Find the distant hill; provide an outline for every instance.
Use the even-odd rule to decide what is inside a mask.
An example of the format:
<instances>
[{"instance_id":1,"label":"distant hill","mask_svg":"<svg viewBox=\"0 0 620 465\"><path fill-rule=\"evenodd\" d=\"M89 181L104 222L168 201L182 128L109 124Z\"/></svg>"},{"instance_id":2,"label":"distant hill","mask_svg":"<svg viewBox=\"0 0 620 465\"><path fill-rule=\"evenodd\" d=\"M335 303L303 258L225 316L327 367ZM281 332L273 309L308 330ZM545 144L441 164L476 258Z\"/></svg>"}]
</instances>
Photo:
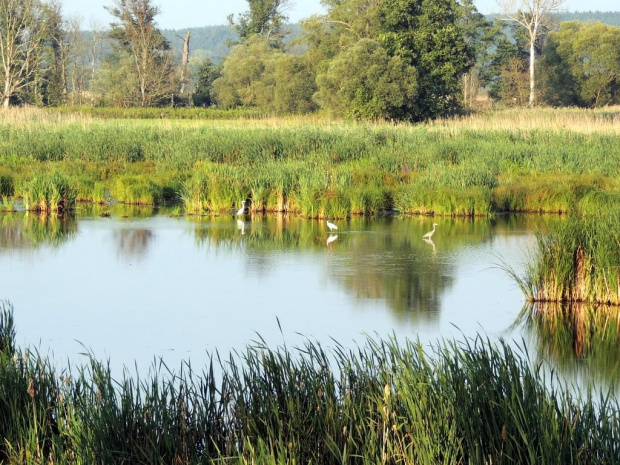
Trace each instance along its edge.
<instances>
[{"instance_id":1,"label":"distant hill","mask_svg":"<svg viewBox=\"0 0 620 465\"><path fill-rule=\"evenodd\" d=\"M582 22L593 21L598 21L610 25L620 27L620 11L612 12L589 11L587 12L569 12L556 14L555 16L557 20L562 22L567 21L578 21Z\"/></svg>"},{"instance_id":2,"label":"distant hill","mask_svg":"<svg viewBox=\"0 0 620 465\"><path fill-rule=\"evenodd\" d=\"M239 40L237 34L228 26L206 26L202 27L189 28L192 30L190 42L190 57L202 59L207 58L216 63L218 63L229 54L230 47L225 44ZM161 31L170 44L175 56L180 59L182 54L183 42L182 38L186 35L187 29L162 29ZM300 33L301 27L299 23L287 25L289 32L285 40L289 40Z\"/></svg>"},{"instance_id":3,"label":"distant hill","mask_svg":"<svg viewBox=\"0 0 620 465\"><path fill-rule=\"evenodd\" d=\"M190 57L197 59L207 58L218 64L228 54L231 48L225 44L238 40L236 33L228 26L206 26L191 28L192 32L190 44ZM620 11L614 12L589 11L587 12L569 12L554 14L555 19L559 22L568 21L599 21L611 25L620 27ZM187 29L163 29L162 32L170 43L176 57L180 60L183 44L182 38L186 33ZM287 37L289 40L299 34L301 30L300 23L289 25L290 33Z\"/></svg>"},{"instance_id":4,"label":"distant hill","mask_svg":"<svg viewBox=\"0 0 620 465\"><path fill-rule=\"evenodd\" d=\"M205 59L209 59L218 64L229 52L228 42L238 40L237 34L228 26L207 26L203 27L191 28L190 49L190 56L194 58ZM173 51L176 56L181 57L183 46L183 39L187 31L186 29L171 30L163 28L162 33L169 42Z\"/></svg>"}]
</instances>

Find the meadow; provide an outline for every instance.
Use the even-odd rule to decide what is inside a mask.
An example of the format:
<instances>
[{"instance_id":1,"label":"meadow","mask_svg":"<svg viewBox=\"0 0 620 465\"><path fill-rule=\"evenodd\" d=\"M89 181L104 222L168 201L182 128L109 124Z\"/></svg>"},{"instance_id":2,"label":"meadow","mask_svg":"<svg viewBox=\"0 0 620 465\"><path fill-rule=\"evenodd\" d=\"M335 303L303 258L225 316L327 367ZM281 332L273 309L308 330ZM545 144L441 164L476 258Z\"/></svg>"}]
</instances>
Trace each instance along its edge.
<instances>
[{"instance_id":1,"label":"meadow","mask_svg":"<svg viewBox=\"0 0 620 465\"><path fill-rule=\"evenodd\" d=\"M198 110L158 113L150 109L131 112L105 111L13 109L0 114L0 196L4 210L12 208L11 198L22 197L28 209L47 211L65 207L76 201L103 203L110 201L139 205L158 205L169 202L181 202L187 214L221 214L235 212L245 199L251 212L287 212L311 218L339 218L395 212L411 214L458 216L490 215L501 212L568 212L572 209L596 211L620 195L620 173L618 137L620 133L620 110L513 110L416 125L336 121L312 117L273 118L247 115L218 115L206 120Z\"/></svg>"}]
</instances>

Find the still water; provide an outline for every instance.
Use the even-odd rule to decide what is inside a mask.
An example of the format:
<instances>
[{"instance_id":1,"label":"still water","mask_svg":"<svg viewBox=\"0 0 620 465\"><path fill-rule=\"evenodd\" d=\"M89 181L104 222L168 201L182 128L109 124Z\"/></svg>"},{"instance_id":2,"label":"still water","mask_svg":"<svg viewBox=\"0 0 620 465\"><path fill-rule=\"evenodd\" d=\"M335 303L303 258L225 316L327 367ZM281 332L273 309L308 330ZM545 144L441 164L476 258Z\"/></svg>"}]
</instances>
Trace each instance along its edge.
<instances>
[{"instance_id":1,"label":"still water","mask_svg":"<svg viewBox=\"0 0 620 465\"><path fill-rule=\"evenodd\" d=\"M527 345L532 358L547 358L535 330L516 322L524 304L523 294L500 264L507 263L520 275L535 244L534 231L543 231L559 218L535 216L509 216L490 219L441 219L431 242L421 239L434 222L427 218L398 217L336 221L340 229L330 234L325 222L283 217L176 217L165 211L124 209L105 217L86 209L74 217L46 218L24 213L0 215L0 297L13 303L18 346L35 348L60 363L80 364L86 362L85 352L109 361L114 374L126 367L146 372L155 358L161 358L173 369L188 360L197 369L216 351L225 356L261 338L272 347L300 345L308 338L329 347L337 343L352 347L364 343L366 336L416 339L434 345L444 337L462 340L480 335L493 341L503 339ZM552 370L557 368L569 379L595 377L588 365L564 355L562 360L549 359Z\"/></svg>"}]
</instances>

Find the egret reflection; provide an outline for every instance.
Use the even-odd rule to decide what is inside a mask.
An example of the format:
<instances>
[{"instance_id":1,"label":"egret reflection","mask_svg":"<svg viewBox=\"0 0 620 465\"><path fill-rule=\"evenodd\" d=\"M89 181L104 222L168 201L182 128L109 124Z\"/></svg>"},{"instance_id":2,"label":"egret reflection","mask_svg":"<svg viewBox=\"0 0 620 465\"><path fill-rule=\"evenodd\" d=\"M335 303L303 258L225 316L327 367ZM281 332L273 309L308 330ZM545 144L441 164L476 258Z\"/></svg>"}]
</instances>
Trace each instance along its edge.
<instances>
[{"instance_id":1,"label":"egret reflection","mask_svg":"<svg viewBox=\"0 0 620 465\"><path fill-rule=\"evenodd\" d=\"M237 223L237 227L241 232L242 235L246 234L245 233L245 223L243 220L239 220L238 218Z\"/></svg>"},{"instance_id":2,"label":"egret reflection","mask_svg":"<svg viewBox=\"0 0 620 465\"><path fill-rule=\"evenodd\" d=\"M335 235L331 234L330 235L327 239L326 244L328 245L336 240L337 240L338 236L339 235Z\"/></svg>"}]
</instances>

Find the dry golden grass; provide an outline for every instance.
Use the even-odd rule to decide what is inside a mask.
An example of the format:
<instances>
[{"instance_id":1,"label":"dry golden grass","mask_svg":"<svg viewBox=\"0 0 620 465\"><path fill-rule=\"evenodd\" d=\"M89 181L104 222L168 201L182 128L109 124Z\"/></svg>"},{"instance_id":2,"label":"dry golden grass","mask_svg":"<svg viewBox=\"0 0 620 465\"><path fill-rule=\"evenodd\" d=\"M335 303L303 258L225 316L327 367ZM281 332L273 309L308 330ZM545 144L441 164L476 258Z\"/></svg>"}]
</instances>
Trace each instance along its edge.
<instances>
[{"instance_id":1,"label":"dry golden grass","mask_svg":"<svg viewBox=\"0 0 620 465\"><path fill-rule=\"evenodd\" d=\"M374 127L393 127L406 130L425 127L430 130L457 134L464 131L486 132L501 131L512 131L523 134L533 131L570 132L588 134L596 133L620 135L620 106L597 109L581 109L573 108L555 109L549 108L487 110L463 117L437 120L425 123L414 124L404 123L396 124L384 122L354 122L331 118L321 115L308 115L256 118L236 118L215 120L205 119L178 120L174 119L149 119L144 122L165 126L179 124L187 127L208 125L217 128L276 128L317 127L324 130L363 126ZM0 124L19 125L24 126L42 124L89 124L95 121L105 120L82 112L60 112L54 109L28 108L12 108L0 111Z\"/></svg>"},{"instance_id":2,"label":"dry golden grass","mask_svg":"<svg viewBox=\"0 0 620 465\"><path fill-rule=\"evenodd\" d=\"M477 113L466 117L438 120L428 124L429 128L457 132L464 131L505 131L526 132L543 130L555 132L564 131L587 134L598 133L620 135L620 106L597 109L579 109L575 108L555 109L550 108L494 110Z\"/></svg>"}]
</instances>

